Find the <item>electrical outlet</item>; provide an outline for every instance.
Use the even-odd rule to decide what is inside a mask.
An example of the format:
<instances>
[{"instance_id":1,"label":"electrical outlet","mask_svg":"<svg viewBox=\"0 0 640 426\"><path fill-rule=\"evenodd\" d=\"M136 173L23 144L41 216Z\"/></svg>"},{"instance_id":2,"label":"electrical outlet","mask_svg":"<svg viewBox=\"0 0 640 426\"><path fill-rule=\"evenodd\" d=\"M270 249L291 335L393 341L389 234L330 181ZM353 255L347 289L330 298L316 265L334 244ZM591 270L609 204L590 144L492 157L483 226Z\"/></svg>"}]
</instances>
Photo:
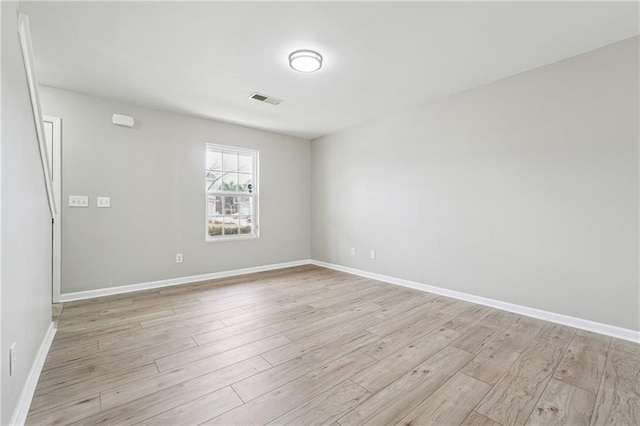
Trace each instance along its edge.
<instances>
[{"instance_id":1,"label":"electrical outlet","mask_svg":"<svg viewBox=\"0 0 640 426\"><path fill-rule=\"evenodd\" d=\"M351 254L352 256L356 256L356 248L351 248Z\"/></svg>"},{"instance_id":2,"label":"electrical outlet","mask_svg":"<svg viewBox=\"0 0 640 426\"><path fill-rule=\"evenodd\" d=\"M177 254L176 255L176 263L183 263L183 254L179 253Z\"/></svg>"},{"instance_id":3,"label":"electrical outlet","mask_svg":"<svg viewBox=\"0 0 640 426\"><path fill-rule=\"evenodd\" d=\"M85 208L89 207L89 197L87 196L69 196L69 200L68 205L70 207L81 207Z\"/></svg>"},{"instance_id":4,"label":"electrical outlet","mask_svg":"<svg viewBox=\"0 0 640 426\"><path fill-rule=\"evenodd\" d=\"M16 342L13 342L10 347L9 362L10 362L9 369L9 375L11 376L15 372L16 366Z\"/></svg>"},{"instance_id":5,"label":"electrical outlet","mask_svg":"<svg viewBox=\"0 0 640 426\"><path fill-rule=\"evenodd\" d=\"M372 260L376 258L376 254L375 250L371 250L370 253L370 257Z\"/></svg>"}]
</instances>

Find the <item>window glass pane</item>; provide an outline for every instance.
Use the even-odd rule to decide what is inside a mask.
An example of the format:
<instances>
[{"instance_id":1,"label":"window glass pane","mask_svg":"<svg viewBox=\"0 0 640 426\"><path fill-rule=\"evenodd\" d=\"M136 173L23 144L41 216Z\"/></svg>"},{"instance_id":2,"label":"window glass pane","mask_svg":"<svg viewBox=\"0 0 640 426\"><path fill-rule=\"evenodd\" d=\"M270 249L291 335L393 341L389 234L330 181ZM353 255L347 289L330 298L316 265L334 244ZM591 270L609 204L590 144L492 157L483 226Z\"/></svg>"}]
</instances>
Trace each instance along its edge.
<instances>
[{"instance_id":1,"label":"window glass pane","mask_svg":"<svg viewBox=\"0 0 640 426\"><path fill-rule=\"evenodd\" d=\"M239 164L238 171L244 173L252 173L253 171L252 156L247 155L239 154L238 161L239 159Z\"/></svg>"},{"instance_id":2,"label":"window glass pane","mask_svg":"<svg viewBox=\"0 0 640 426\"><path fill-rule=\"evenodd\" d=\"M222 187L222 173L218 172L206 171L206 186L208 192L217 192L221 191Z\"/></svg>"},{"instance_id":3,"label":"window glass pane","mask_svg":"<svg viewBox=\"0 0 640 426\"><path fill-rule=\"evenodd\" d=\"M223 155L223 170L226 171L231 171L236 172L238 169L238 154L234 153L233 154L224 152Z\"/></svg>"},{"instance_id":4,"label":"window glass pane","mask_svg":"<svg viewBox=\"0 0 640 426\"><path fill-rule=\"evenodd\" d=\"M221 236L223 231L223 225L222 218L210 218L208 221L208 235L212 237L217 236Z\"/></svg>"},{"instance_id":5,"label":"window glass pane","mask_svg":"<svg viewBox=\"0 0 640 426\"><path fill-rule=\"evenodd\" d=\"M252 180L252 174L240 173L238 175L238 187L237 191L240 192L245 192L250 193L254 192L254 186Z\"/></svg>"},{"instance_id":6,"label":"window glass pane","mask_svg":"<svg viewBox=\"0 0 640 426\"><path fill-rule=\"evenodd\" d=\"M253 231L253 227L252 229L251 223L244 222L243 224L242 219L240 219L239 227L238 229L238 233L243 234L251 234Z\"/></svg>"},{"instance_id":7,"label":"window glass pane","mask_svg":"<svg viewBox=\"0 0 640 426\"><path fill-rule=\"evenodd\" d=\"M208 199L208 207L207 205L208 212L208 216L222 215L222 198L224 197L216 196L209 196Z\"/></svg>"},{"instance_id":8,"label":"window glass pane","mask_svg":"<svg viewBox=\"0 0 640 426\"><path fill-rule=\"evenodd\" d=\"M252 203L252 198L250 197L236 197L237 207L236 207L238 215L249 216L253 214Z\"/></svg>"},{"instance_id":9,"label":"window glass pane","mask_svg":"<svg viewBox=\"0 0 640 426\"><path fill-rule=\"evenodd\" d=\"M222 170L222 152L218 151L207 150L206 159L206 166L207 170Z\"/></svg>"},{"instance_id":10,"label":"window glass pane","mask_svg":"<svg viewBox=\"0 0 640 426\"><path fill-rule=\"evenodd\" d=\"M232 173L224 172L222 179L222 186L221 190L229 192L238 192L238 177L237 173Z\"/></svg>"},{"instance_id":11,"label":"window glass pane","mask_svg":"<svg viewBox=\"0 0 640 426\"><path fill-rule=\"evenodd\" d=\"M224 219L224 234L227 235L234 235L238 234L238 220L235 218L227 216L225 216Z\"/></svg>"},{"instance_id":12,"label":"window glass pane","mask_svg":"<svg viewBox=\"0 0 640 426\"><path fill-rule=\"evenodd\" d=\"M253 231L253 197L237 197L238 222L240 234L251 234Z\"/></svg>"},{"instance_id":13,"label":"window glass pane","mask_svg":"<svg viewBox=\"0 0 640 426\"><path fill-rule=\"evenodd\" d=\"M224 197L224 214L227 215L233 215L237 213L238 204L237 201L237 197Z\"/></svg>"}]
</instances>

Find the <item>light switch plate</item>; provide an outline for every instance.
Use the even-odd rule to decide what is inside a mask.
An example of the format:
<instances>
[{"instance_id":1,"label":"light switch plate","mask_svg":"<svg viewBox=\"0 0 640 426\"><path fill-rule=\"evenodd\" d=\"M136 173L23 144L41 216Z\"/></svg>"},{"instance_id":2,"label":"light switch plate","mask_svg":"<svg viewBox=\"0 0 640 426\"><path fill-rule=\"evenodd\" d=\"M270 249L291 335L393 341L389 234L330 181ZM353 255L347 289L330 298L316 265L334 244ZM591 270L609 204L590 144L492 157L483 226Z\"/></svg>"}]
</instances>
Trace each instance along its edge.
<instances>
[{"instance_id":1,"label":"light switch plate","mask_svg":"<svg viewBox=\"0 0 640 426\"><path fill-rule=\"evenodd\" d=\"M96 201L98 209L99 208L110 208L110 197L97 197L97 201Z\"/></svg>"},{"instance_id":2,"label":"light switch plate","mask_svg":"<svg viewBox=\"0 0 640 426\"><path fill-rule=\"evenodd\" d=\"M86 208L89 207L89 197L87 196L69 196L69 201L68 206L71 207L82 207Z\"/></svg>"}]
</instances>

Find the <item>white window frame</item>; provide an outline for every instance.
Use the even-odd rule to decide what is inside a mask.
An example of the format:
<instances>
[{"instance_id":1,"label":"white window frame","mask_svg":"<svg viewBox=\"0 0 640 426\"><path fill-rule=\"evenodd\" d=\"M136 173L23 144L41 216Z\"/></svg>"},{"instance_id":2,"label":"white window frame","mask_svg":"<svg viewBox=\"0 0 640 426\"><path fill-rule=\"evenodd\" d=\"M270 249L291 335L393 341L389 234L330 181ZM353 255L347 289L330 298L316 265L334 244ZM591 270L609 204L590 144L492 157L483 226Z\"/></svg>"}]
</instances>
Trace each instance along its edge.
<instances>
[{"instance_id":1,"label":"white window frame","mask_svg":"<svg viewBox=\"0 0 640 426\"><path fill-rule=\"evenodd\" d=\"M258 239L260 230L259 221L259 151L245 148L211 143L207 143L205 147L205 236L206 242L232 241ZM206 175L207 171L206 158L206 154L210 148L212 149L252 156L253 160L253 193L223 191L225 192L209 192L206 187ZM208 201L211 194L222 196L253 197L253 234L242 234L215 236L209 236L209 218Z\"/></svg>"}]
</instances>

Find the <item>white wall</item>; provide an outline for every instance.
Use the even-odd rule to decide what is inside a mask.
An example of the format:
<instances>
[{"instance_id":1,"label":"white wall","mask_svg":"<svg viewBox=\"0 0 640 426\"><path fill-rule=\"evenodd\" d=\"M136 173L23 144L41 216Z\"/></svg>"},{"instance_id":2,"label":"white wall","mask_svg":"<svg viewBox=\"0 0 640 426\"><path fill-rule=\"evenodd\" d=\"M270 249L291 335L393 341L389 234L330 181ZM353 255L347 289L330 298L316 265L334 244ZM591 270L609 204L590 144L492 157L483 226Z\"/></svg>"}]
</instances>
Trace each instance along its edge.
<instances>
[{"instance_id":1,"label":"white wall","mask_svg":"<svg viewBox=\"0 0 640 426\"><path fill-rule=\"evenodd\" d=\"M1 350L3 355L1 367L1 424L8 424L14 412L28 375L46 331L51 322L51 217L49 212L28 89L17 34L17 4L13 2L2 2L2 79L1 83L2 99L2 109L1 204L2 208L1 227L2 232L0 261L1 265ZM17 371L10 377L8 357L10 344L15 341L17 354Z\"/></svg>"},{"instance_id":2,"label":"white wall","mask_svg":"<svg viewBox=\"0 0 640 426\"><path fill-rule=\"evenodd\" d=\"M62 207L62 294L306 259L310 256L310 141L218 122L124 104L100 98L41 86L41 98L44 114L60 117L62 121L62 197L65 205L69 195L89 195L90 209ZM256 240L205 242L204 154L208 142L260 150L260 238ZM111 125L113 112L131 115L137 120L134 129ZM96 209L96 196L111 196L111 209ZM184 264L175 264L175 253L184 253Z\"/></svg>"},{"instance_id":3,"label":"white wall","mask_svg":"<svg viewBox=\"0 0 640 426\"><path fill-rule=\"evenodd\" d=\"M638 220L639 168L638 37L472 90L377 121L312 141L312 258L328 262L640 331ZM377 260L368 259L368 250L377 249ZM350 256L350 247L357 247L358 256Z\"/></svg>"}]
</instances>

